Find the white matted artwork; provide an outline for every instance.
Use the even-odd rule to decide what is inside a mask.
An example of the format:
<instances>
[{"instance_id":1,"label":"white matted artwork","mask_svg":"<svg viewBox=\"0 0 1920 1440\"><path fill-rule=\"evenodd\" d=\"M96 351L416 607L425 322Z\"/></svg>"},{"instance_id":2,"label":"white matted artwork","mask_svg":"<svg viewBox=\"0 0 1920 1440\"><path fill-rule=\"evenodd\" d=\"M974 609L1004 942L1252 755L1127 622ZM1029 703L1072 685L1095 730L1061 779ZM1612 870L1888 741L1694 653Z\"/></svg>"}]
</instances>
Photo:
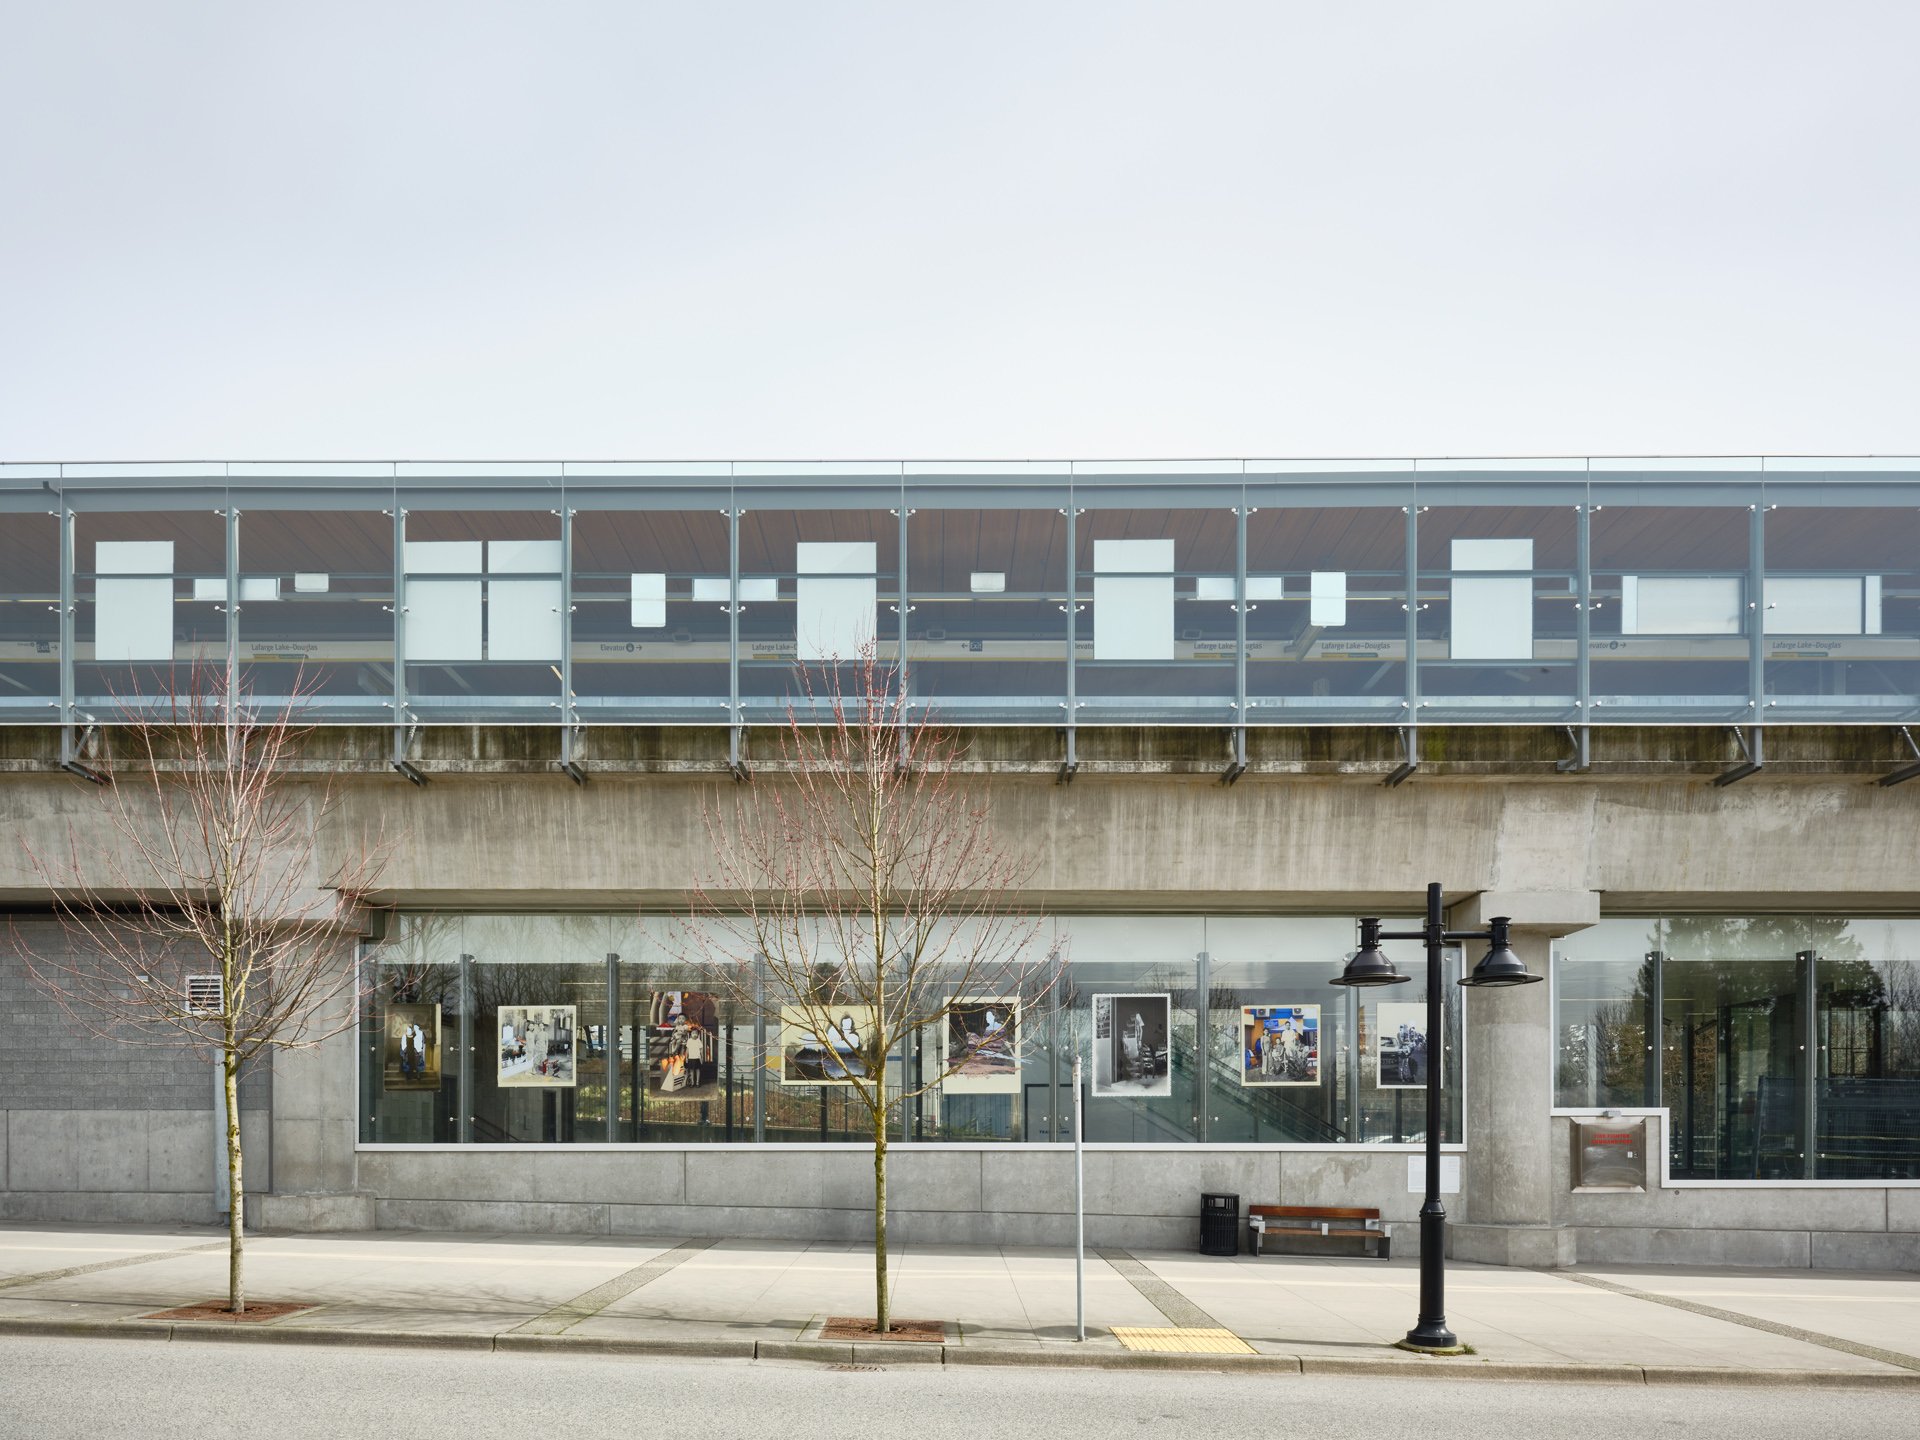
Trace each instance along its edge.
<instances>
[{"instance_id":1,"label":"white matted artwork","mask_svg":"<svg viewBox=\"0 0 1920 1440\"><path fill-rule=\"evenodd\" d=\"M1384 1003L1377 1006L1375 1016L1376 1084L1380 1089L1424 1088L1426 1084L1429 1046L1426 1030L1426 1005L1422 1003Z\"/></svg>"},{"instance_id":2,"label":"white matted artwork","mask_svg":"<svg viewBox=\"0 0 1920 1440\"><path fill-rule=\"evenodd\" d=\"M779 1081L791 1085L847 1085L874 1075L878 1067L873 1043L877 1032L873 1007L837 1006L782 1007L781 1022Z\"/></svg>"},{"instance_id":3,"label":"white matted artwork","mask_svg":"<svg viewBox=\"0 0 1920 1440\"><path fill-rule=\"evenodd\" d=\"M954 1000L946 1013L943 1092L947 1094L1019 1094L1019 1006L1017 1000L1001 998L967 998Z\"/></svg>"},{"instance_id":4,"label":"white matted artwork","mask_svg":"<svg viewBox=\"0 0 1920 1440\"><path fill-rule=\"evenodd\" d=\"M1312 1086L1320 1084L1320 1005L1289 1006L1246 1006L1241 1008L1241 1082L1243 1086Z\"/></svg>"},{"instance_id":5,"label":"white matted artwork","mask_svg":"<svg viewBox=\"0 0 1920 1440\"><path fill-rule=\"evenodd\" d=\"M1165 1097L1171 1094L1169 1042L1170 996L1165 992L1149 994L1097 994L1092 997L1092 1095L1099 1096Z\"/></svg>"},{"instance_id":6,"label":"white matted artwork","mask_svg":"<svg viewBox=\"0 0 1920 1440\"><path fill-rule=\"evenodd\" d=\"M575 1084L576 1006L499 1006L499 1061L497 1083L502 1088L573 1088Z\"/></svg>"}]
</instances>

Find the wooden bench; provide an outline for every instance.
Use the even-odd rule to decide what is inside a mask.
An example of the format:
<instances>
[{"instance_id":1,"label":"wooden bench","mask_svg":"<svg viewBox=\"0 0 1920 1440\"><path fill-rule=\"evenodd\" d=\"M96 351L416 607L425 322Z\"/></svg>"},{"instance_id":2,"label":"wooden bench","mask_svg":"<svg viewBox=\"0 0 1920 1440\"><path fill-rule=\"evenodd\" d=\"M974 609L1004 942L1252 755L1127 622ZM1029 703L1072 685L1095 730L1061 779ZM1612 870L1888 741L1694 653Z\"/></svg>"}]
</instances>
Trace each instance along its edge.
<instances>
[{"instance_id":1,"label":"wooden bench","mask_svg":"<svg viewBox=\"0 0 1920 1440\"><path fill-rule=\"evenodd\" d=\"M1248 1211L1248 1221L1253 1255L1261 1256L1263 1243L1268 1236L1313 1239L1357 1239L1377 1245L1377 1258L1390 1259L1391 1239L1384 1228L1377 1209L1300 1206L1250 1205Z\"/></svg>"}]
</instances>

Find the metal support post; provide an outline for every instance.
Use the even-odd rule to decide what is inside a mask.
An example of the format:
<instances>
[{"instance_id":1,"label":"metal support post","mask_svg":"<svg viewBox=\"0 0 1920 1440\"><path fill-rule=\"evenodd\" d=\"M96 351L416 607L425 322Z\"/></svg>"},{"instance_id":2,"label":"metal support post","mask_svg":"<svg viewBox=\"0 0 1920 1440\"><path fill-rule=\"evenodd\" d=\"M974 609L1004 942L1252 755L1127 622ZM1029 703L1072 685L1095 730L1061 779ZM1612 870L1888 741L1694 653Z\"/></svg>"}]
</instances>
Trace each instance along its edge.
<instances>
[{"instance_id":1,"label":"metal support post","mask_svg":"<svg viewBox=\"0 0 1920 1440\"><path fill-rule=\"evenodd\" d=\"M1086 1338L1085 1299L1085 1249L1084 1148L1082 1116L1082 1061L1077 1049L1072 1061L1073 1113L1076 1237L1075 1274L1076 1308L1076 1338L1083 1343Z\"/></svg>"},{"instance_id":2,"label":"metal support post","mask_svg":"<svg viewBox=\"0 0 1920 1440\"><path fill-rule=\"evenodd\" d=\"M1193 1097L1197 1113L1195 1117L1197 1138L1200 1143L1207 1143L1210 1137L1211 1075L1211 1053L1210 954L1203 951L1196 955L1195 1042Z\"/></svg>"},{"instance_id":3,"label":"metal support post","mask_svg":"<svg viewBox=\"0 0 1920 1440\"><path fill-rule=\"evenodd\" d=\"M474 1010L476 995L473 973L474 955L462 953L459 957L459 994L460 1000L458 1038L458 1141L463 1144L472 1143L475 1098L474 1083ZM492 1043L498 1047L497 1031Z\"/></svg>"},{"instance_id":4,"label":"metal support post","mask_svg":"<svg viewBox=\"0 0 1920 1440\"><path fill-rule=\"evenodd\" d=\"M1066 601L1064 608L1066 620L1065 638L1066 644L1064 757L1057 774L1059 783L1071 782L1077 771L1077 585L1078 567L1077 544L1077 518L1072 488L1070 484L1067 491L1065 548L1067 572Z\"/></svg>"},{"instance_id":5,"label":"metal support post","mask_svg":"<svg viewBox=\"0 0 1920 1440\"><path fill-rule=\"evenodd\" d=\"M615 951L606 954L606 1023L603 1033L603 1049L606 1079L606 1139L608 1143L617 1143L620 1138L621 1065L619 1011L619 955ZM635 1061L637 1066L639 1057L636 1043Z\"/></svg>"}]
</instances>

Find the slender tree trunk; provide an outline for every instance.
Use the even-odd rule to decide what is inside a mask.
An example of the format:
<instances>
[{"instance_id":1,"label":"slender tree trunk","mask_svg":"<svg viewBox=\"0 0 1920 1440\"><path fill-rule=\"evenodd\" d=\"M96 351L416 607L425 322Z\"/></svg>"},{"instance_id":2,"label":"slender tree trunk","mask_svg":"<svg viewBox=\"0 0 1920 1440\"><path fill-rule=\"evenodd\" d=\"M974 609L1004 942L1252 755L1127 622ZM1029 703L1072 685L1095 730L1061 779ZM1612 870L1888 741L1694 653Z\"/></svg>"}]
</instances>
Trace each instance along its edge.
<instances>
[{"instance_id":1,"label":"slender tree trunk","mask_svg":"<svg viewBox=\"0 0 1920 1440\"><path fill-rule=\"evenodd\" d=\"M876 1313L876 1332L885 1334L890 1330L890 1312L888 1279L886 1166L887 1144L886 1129L887 1112L884 1108L875 1112L874 1125L875 1153L874 1160L874 1198Z\"/></svg>"},{"instance_id":2,"label":"slender tree trunk","mask_svg":"<svg viewBox=\"0 0 1920 1440\"><path fill-rule=\"evenodd\" d=\"M229 1310L236 1314L244 1312L244 1195L239 1102L237 1090L238 1058L230 1048L223 1052L226 1141L230 1209L229 1228Z\"/></svg>"}]
</instances>

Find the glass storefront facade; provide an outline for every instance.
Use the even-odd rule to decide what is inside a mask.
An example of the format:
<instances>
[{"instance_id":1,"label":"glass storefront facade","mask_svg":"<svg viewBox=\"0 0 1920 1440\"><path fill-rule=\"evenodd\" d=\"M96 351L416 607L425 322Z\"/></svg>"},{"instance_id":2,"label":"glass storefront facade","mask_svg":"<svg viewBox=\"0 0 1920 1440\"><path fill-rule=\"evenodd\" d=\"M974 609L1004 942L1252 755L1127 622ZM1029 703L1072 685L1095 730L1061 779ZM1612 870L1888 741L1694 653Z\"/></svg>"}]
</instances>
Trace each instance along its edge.
<instances>
[{"instance_id":1,"label":"glass storefront facade","mask_svg":"<svg viewBox=\"0 0 1920 1440\"><path fill-rule=\"evenodd\" d=\"M1058 464L0 465L0 722L106 722L175 685L192 660L231 657L255 694L271 701L299 686L314 717L356 724L758 724L784 717L796 661L844 659L867 643L904 667L913 698L957 723L1211 725L1904 722L1920 715L1920 461L1731 460Z\"/></svg>"},{"instance_id":2,"label":"glass storefront facade","mask_svg":"<svg viewBox=\"0 0 1920 1440\"><path fill-rule=\"evenodd\" d=\"M1557 1099L1564 1107L1667 1107L1670 1112L1670 1174L1677 1180L1920 1180L1920 919L1693 916L1610 920L1557 942L1554 968Z\"/></svg>"},{"instance_id":3,"label":"glass storefront facade","mask_svg":"<svg viewBox=\"0 0 1920 1440\"><path fill-rule=\"evenodd\" d=\"M732 1003L672 919L603 915L404 914L364 957L367 1000L359 1033L360 1140L367 1144L759 1144L862 1142L866 1115L841 1086L782 1082L778 1012ZM1071 1141L1073 1054L1091 1057L1096 1000L1104 996L1167 996L1166 1095L1098 1094L1092 1062L1083 1074L1086 1139L1092 1143L1409 1144L1425 1140L1424 1078L1409 1043L1440 1055L1448 1104L1445 1142L1460 1140L1459 955L1447 956L1446 1033L1435 1041L1403 1030L1424 1003L1423 977L1384 994L1329 985L1355 947L1352 918L1053 917L1046 927L1069 961L1053 990L1021 1005L1018 1080L997 1094L941 1085L901 1107L896 1132L903 1141L1037 1143ZM917 1088L941 1071L941 1035L916 1034L887 1057L890 1089ZM1315 1037L1290 1067L1259 1063L1268 1031ZM1396 942L1388 948L1406 974L1425 976L1419 947Z\"/></svg>"}]
</instances>

